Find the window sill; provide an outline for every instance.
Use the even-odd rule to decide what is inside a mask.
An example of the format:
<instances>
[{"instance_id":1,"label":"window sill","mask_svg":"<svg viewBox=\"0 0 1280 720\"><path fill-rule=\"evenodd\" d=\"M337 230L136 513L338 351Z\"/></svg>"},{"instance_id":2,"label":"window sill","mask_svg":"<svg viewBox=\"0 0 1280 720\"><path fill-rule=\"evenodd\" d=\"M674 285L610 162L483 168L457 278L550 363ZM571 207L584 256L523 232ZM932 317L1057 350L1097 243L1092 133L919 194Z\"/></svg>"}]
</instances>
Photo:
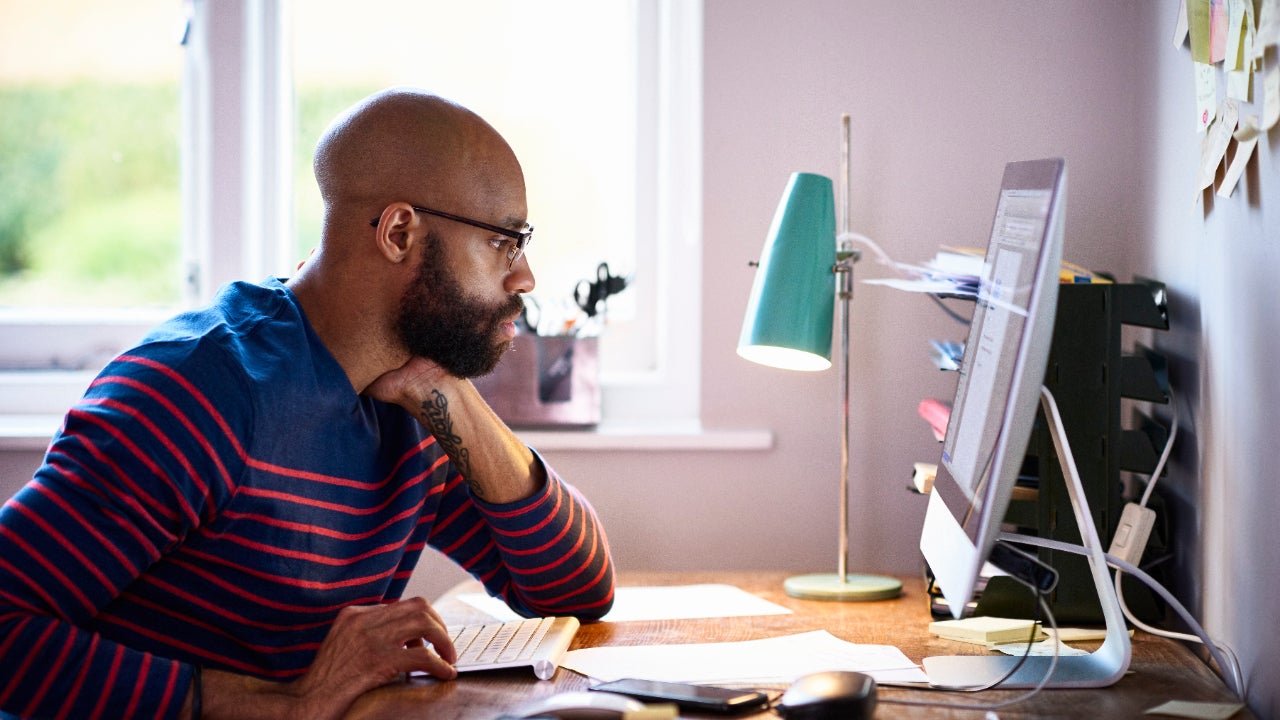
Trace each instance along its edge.
<instances>
[{"instance_id":1,"label":"window sill","mask_svg":"<svg viewBox=\"0 0 1280 720\"><path fill-rule=\"evenodd\" d=\"M639 450L706 451L767 450L773 447L773 433L768 430L705 430L697 426L681 427L614 427L603 425L599 427L579 430L515 430L522 441L541 451L628 451ZM0 415L0 451L44 451L61 421L61 416L31 414Z\"/></svg>"},{"instance_id":2,"label":"window sill","mask_svg":"<svg viewBox=\"0 0 1280 720\"><path fill-rule=\"evenodd\" d=\"M61 424L62 416L26 414L11 414L9 415L0 415L0 451L45 451L53 434Z\"/></svg>"}]
</instances>

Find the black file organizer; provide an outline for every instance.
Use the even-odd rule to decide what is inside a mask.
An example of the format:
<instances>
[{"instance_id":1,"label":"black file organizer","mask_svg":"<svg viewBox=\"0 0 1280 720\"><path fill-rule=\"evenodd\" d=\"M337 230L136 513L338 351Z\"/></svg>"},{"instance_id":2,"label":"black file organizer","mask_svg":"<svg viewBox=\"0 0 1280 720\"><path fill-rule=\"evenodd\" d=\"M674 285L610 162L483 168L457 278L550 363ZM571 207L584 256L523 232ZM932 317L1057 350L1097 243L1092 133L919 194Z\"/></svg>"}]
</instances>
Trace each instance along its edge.
<instances>
[{"instance_id":1,"label":"black file organizer","mask_svg":"<svg viewBox=\"0 0 1280 720\"><path fill-rule=\"evenodd\" d=\"M1054 395L1083 484L1088 505L1104 547L1110 544L1126 501L1123 473L1152 474L1168 435L1168 429L1134 410L1137 427L1126 427L1122 421L1124 399L1160 403L1169 402L1166 362L1155 352L1136 344L1133 353L1123 353L1124 328L1130 326L1168 330L1167 294L1163 283L1140 278L1129 284L1064 284L1060 288L1057 313L1045 384ZM1034 498L1015 496L1005 517L1007 530L1077 544L1081 542L1062 472L1045 419L1039 412L1028 446L1021 484L1035 489ZM1056 619L1061 623L1090 623L1102 621L1096 590L1085 557L1041 548L1039 556L1059 572L1059 584L1050 599ZM1027 590L1008 578L996 577L986 584L973 614L1032 618L1035 608ZM1164 611L1153 594L1131 577L1124 578L1125 603L1140 619L1155 621ZM1143 557L1148 560L1164 553L1169 535L1165 513L1154 493L1148 505L1157 511L1157 522Z\"/></svg>"}]
</instances>

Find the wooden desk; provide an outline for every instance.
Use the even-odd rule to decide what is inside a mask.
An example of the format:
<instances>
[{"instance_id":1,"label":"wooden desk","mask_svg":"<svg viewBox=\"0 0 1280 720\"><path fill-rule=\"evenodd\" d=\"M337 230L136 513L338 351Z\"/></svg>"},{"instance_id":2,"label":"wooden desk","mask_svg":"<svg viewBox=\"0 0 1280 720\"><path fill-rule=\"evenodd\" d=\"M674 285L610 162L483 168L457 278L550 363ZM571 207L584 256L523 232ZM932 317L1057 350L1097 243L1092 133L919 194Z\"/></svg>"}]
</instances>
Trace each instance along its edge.
<instances>
[{"instance_id":1,"label":"wooden desk","mask_svg":"<svg viewBox=\"0 0 1280 720\"><path fill-rule=\"evenodd\" d=\"M860 603L837 603L791 599L782 590L783 573L622 573L618 585L675 585L714 582L729 583L793 610L795 614L724 619L603 623L582 626L572 648L614 645L639 645L752 640L821 629L850 642L896 645L915 662L929 655L985 654L981 646L939 639L927 633L927 602L921 579L904 578L904 596L895 600ZM1234 699L1220 679L1180 643L1138 632L1133 639L1133 658L1128 675L1109 688L1085 690L1045 690L1032 699L998 710L999 718L1090 718L1094 720L1143 717L1143 711L1171 699L1226 702ZM565 691L585 689L589 684L585 677L561 668L551 681L538 681L529 670L472 673L450 682L424 680L388 686L368 694L353 708L348 718L490 720L533 699ZM912 707L884 702L896 698L970 704L998 702L1022 694L1021 690L989 691L978 694L949 693L881 686L877 718L982 718L978 711ZM489 617L455 598L458 593L479 590L478 584L466 583L450 591L434 604L449 623L475 622ZM1246 707L1233 720L1255 718ZM761 718L777 717L770 711L746 717Z\"/></svg>"}]
</instances>

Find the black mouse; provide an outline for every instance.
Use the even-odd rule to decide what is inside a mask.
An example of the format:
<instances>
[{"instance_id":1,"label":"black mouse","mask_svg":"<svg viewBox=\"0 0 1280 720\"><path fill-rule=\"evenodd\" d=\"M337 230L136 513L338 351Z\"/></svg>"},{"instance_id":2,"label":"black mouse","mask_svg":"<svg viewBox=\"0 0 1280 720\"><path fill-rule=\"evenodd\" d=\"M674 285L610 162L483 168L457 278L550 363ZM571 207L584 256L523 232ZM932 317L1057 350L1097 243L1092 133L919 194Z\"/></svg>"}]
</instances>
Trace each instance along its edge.
<instances>
[{"instance_id":1,"label":"black mouse","mask_svg":"<svg viewBox=\"0 0 1280 720\"><path fill-rule=\"evenodd\" d=\"M803 676L796 680L782 696L776 708L779 715L788 720L863 720L873 717L877 701L877 691L874 679L863 673L847 671L824 671Z\"/></svg>"}]
</instances>

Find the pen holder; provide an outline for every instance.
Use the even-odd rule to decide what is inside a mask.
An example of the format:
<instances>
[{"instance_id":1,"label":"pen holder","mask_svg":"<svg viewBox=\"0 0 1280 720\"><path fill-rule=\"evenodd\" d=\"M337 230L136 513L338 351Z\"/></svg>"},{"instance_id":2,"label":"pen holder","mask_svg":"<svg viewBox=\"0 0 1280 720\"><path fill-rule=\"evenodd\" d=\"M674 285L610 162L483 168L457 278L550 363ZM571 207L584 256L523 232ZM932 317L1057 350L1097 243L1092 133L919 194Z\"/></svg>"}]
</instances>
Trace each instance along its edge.
<instances>
[{"instance_id":1,"label":"pen holder","mask_svg":"<svg viewBox=\"0 0 1280 720\"><path fill-rule=\"evenodd\" d=\"M506 354L491 374L473 380L474 385L499 417L511 427L543 428L552 427L589 427L598 424L600 419L600 395L598 375L598 337L544 336L520 334L514 339L512 350Z\"/></svg>"}]
</instances>

